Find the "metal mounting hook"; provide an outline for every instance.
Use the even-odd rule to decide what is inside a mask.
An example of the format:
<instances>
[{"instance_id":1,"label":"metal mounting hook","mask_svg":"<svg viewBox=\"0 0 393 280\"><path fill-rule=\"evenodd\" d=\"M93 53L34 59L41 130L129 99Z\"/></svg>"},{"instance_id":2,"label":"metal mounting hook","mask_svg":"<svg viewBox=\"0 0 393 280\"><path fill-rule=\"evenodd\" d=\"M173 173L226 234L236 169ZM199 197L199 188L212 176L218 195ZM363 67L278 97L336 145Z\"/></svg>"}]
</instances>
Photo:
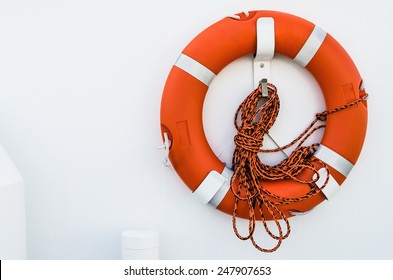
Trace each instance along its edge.
<instances>
[{"instance_id":1,"label":"metal mounting hook","mask_svg":"<svg viewBox=\"0 0 393 280\"><path fill-rule=\"evenodd\" d=\"M256 35L257 43L255 56L253 61L254 87L255 89L258 85L258 83L262 85L262 97L268 97L267 83L270 79L270 72L271 60L273 59L275 51L275 26L274 19L269 17L262 17L257 20L256 27Z\"/></svg>"},{"instance_id":2,"label":"metal mounting hook","mask_svg":"<svg viewBox=\"0 0 393 280\"><path fill-rule=\"evenodd\" d=\"M262 97L268 97L268 82L267 78L263 78L259 83L260 83L262 91Z\"/></svg>"}]
</instances>

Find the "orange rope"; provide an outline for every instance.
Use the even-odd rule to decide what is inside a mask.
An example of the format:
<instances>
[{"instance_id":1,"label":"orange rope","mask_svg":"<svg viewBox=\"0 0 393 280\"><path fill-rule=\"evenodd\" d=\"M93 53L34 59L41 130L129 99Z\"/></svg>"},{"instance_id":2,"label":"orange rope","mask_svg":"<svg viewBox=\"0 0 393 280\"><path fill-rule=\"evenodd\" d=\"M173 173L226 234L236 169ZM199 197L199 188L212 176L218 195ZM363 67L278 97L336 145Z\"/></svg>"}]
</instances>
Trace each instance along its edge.
<instances>
[{"instance_id":1,"label":"orange rope","mask_svg":"<svg viewBox=\"0 0 393 280\"><path fill-rule=\"evenodd\" d=\"M263 105L261 85L248 96L240 105L235 115L234 124L238 132L234 139L236 146L232 161L234 173L231 179L231 189L235 197L235 201L232 220L234 231L237 237L243 240L250 239L253 245L262 252L274 252L279 248L283 240L289 236L291 228L287 217L278 207L307 199L318 193L327 185L330 175L325 163L315 158L311 159L319 144L315 143L309 146L301 146L315 131L326 126L324 125L315 126L318 120L325 121L328 115L349 108L366 99L367 94L349 104L317 114L315 120L294 140L285 146L274 149L266 150L262 149L264 136L273 125L278 115L280 104L276 87L268 83L268 97ZM274 181L289 179L311 186L309 192L303 196L295 198L287 198L276 195L263 188L261 181ZM273 248L262 248L256 242L253 236L256 224L255 210L259 212L263 226L271 238L278 240ZM262 163L257 154L263 152L268 153L281 151L293 145L299 143L293 152L285 159L276 165L272 166ZM249 209L249 231L246 236L242 236L237 229L237 212L239 201L246 201ZM315 184L320 178L318 171L312 163L317 162L325 166L327 173L327 178L320 189ZM274 224L278 231L278 235L273 233L265 218L263 207L265 207L273 218ZM302 180L297 177L304 169L309 169L316 174L316 179ZM285 228L279 223L280 218L284 221ZM269 197L275 198L273 202Z\"/></svg>"}]
</instances>

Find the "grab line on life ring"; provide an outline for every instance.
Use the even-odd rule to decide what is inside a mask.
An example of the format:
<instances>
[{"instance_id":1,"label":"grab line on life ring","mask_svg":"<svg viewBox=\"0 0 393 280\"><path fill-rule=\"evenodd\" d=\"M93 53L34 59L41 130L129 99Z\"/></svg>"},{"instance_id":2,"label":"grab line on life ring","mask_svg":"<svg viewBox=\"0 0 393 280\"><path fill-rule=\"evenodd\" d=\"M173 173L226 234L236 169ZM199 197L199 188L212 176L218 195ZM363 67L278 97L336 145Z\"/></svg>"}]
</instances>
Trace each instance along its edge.
<instances>
[{"instance_id":1,"label":"grab line on life ring","mask_svg":"<svg viewBox=\"0 0 393 280\"><path fill-rule=\"evenodd\" d=\"M170 141L169 158L173 167L186 184L203 203L210 203L218 209L229 214L232 212L235 199L229 184L233 171L227 168L214 154L209 145L204 134L202 122L202 105L209 85L222 68L235 59L256 52L258 38L257 21L262 18L274 18L274 52L288 57L309 70L319 84L324 95L327 110L334 111L333 115L325 114L326 128L322 140L312 157L315 161L323 162L327 168L315 165L321 183L315 182L317 186L323 185L323 172L331 174L330 179L320 192L307 199L277 206L286 217L307 212L336 193L358 159L364 141L367 124L367 110L363 82L352 60L343 48L328 34L320 28L305 20L288 14L270 11L252 11L221 20L198 35L183 51L169 74L164 90L161 106L161 125L162 135ZM309 191L309 186L290 180L284 180L277 182L262 181L265 190L275 197L286 197L290 200L303 195ZM249 205L245 202L240 202L237 210L240 217L247 218ZM308 180L316 180L313 172L304 171L299 176ZM335 111L334 110L351 103L355 103L350 107ZM266 219L274 219L268 211L264 214ZM255 219L261 219L257 214Z\"/></svg>"}]
</instances>

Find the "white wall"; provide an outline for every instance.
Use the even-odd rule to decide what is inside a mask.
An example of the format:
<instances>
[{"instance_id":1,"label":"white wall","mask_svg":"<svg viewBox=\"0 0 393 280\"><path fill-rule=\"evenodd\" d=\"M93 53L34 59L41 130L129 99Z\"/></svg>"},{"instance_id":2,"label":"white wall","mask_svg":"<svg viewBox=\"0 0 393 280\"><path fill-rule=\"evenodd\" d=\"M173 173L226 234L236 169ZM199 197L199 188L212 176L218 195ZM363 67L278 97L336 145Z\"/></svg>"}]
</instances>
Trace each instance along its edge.
<instances>
[{"instance_id":1,"label":"white wall","mask_svg":"<svg viewBox=\"0 0 393 280\"><path fill-rule=\"evenodd\" d=\"M238 0L192 1L177 0L157 1L96 0L26 1L0 1L0 140L20 170L26 181L28 256L32 259L120 259L120 231L130 228L153 228L159 230L161 238L161 257L165 259L367 259L392 258L393 212L391 200L393 190L390 175L392 109L392 57L393 42L390 35L393 5L391 1L316 1L309 0L291 1ZM352 56L364 78L369 94L369 128L364 148L358 163L345 183L345 187L330 203L325 203L308 215L291 219L292 234L275 254L260 254L249 243L238 240L233 234L230 217L196 201L177 176L161 164L163 152L155 149L161 142L159 123L160 98L167 74L180 52L191 39L206 27L227 15L252 9L273 9L295 14L308 19L332 34ZM231 129L233 109L243 97L227 95L223 104L224 91L239 88L246 96L251 87L250 59L244 58L230 65L213 84L206 101L205 122L207 132L213 147L219 149ZM303 90L318 91L314 81L306 73L292 65L285 69L285 59L276 59L275 76L283 88L292 88L294 96L302 98ZM299 78L307 82L304 87L294 88L289 71L298 71ZM224 83L237 75L239 80L228 85ZM296 111L288 106L288 111L296 115Z\"/></svg>"}]
</instances>

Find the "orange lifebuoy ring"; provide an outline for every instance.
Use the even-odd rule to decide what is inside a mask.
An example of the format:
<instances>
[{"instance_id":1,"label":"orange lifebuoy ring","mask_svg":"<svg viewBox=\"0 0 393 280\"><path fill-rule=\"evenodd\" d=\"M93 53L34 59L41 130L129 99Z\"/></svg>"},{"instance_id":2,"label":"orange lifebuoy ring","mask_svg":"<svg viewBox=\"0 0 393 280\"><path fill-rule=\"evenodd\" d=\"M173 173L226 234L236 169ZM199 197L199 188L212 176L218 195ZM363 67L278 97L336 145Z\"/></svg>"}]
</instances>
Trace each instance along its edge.
<instances>
[{"instance_id":1,"label":"orange lifebuoy ring","mask_svg":"<svg viewBox=\"0 0 393 280\"><path fill-rule=\"evenodd\" d=\"M296 16L274 11L253 11L246 14L239 14L234 18L225 18L209 27L197 36L183 51L178 60L171 70L164 89L161 106L161 134L170 141L169 158L173 167L184 182L194 193L213 184L217 186L214 190L203 190L208 193L203 198L225 213L232 214L235 197L226 185L231 173L214 153L210 147L205 136L202 123L202 106L211 80L227 65L236 59L256 52L256 21L262 17L274 18L275 28L275 52L293 59L310 71L322 90L327 110L341 107L360 98L366 94L362 84L362 80L355 65L347 53L334 38L311 23ZM333 178L339 185L343 183L360 154L365 136L367 124L367 101L361 101L354 106L327 117L325 131L320 146L314 156L326 163ZM309 186L292 180L263 182L264 188L276 195L290 198L304 196L309 190ZM324 193L320 192L308 199L280 206L280 210L289 218L295 212L307 212L326 199ZM243 201L238 206L238 216L248 218L249 205ZM306 178L313 176L313 172L306 170L298 176ZM267 219L272 217L266 212ZM304 46L311 46L311 51Z\"/></svg>"}]
</instances>

